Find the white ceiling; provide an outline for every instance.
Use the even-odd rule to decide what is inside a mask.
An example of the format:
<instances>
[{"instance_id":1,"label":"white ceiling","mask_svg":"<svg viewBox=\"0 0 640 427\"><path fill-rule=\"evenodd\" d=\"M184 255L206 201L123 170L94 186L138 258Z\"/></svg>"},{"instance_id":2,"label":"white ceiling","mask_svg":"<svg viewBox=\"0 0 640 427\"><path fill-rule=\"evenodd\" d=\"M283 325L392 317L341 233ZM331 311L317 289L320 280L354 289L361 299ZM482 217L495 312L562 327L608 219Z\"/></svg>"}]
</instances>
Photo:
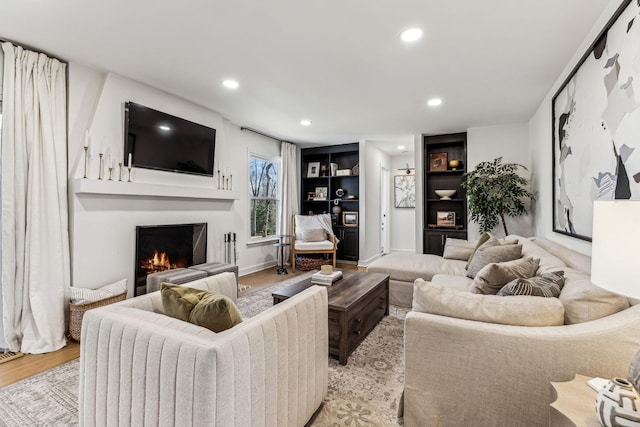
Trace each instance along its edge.
<instances>
[{"instance_id":1,"label":"white ceiling","mask_svg":"<svg viewBox=\"0 0 640 427\"><path fill-rule=\"evenodd\" d=\"M239 126L247 126L290 141L327 144L369 139L380 141L411 141L411 134L457 132L468 128L528 121L607 4L608 0L547 0L527 1L501 0L316 0L192 0L185 2L162 0L0 0L0 38L17 42L73 62L124 75L215 110ZM407 46L399 40L400 31L410 27L421 27L425 34L419 42ZM226 78L238 79L240 88L230 92L219 84ZM426 106L427 98L442 97L443 105L435 109ZM312 119L313 125L305 128L298 123L304 118Z\"/></svg>"}]
</instances>

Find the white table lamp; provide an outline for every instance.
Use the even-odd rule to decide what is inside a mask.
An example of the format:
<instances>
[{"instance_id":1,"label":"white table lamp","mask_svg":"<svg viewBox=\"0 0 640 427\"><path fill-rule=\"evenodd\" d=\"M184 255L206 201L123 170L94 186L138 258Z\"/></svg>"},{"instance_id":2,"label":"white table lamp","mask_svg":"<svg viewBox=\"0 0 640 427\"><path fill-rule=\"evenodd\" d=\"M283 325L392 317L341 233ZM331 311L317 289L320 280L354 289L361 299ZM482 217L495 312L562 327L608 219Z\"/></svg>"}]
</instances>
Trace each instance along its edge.
<instances>
[{"instance_id":1,"label":"white table lamp","mask_svg":"<svg viewBox=\"0 0 640 427\"><path fill-rule=\"evenodd\" d=\"M640 300L640 201L620 200L594 201L591 277L592 282L596 285L617 294ZM640 351L634 356L629 369L629 379L637 390L640 386Z\"/></svg>"}]
</instances>

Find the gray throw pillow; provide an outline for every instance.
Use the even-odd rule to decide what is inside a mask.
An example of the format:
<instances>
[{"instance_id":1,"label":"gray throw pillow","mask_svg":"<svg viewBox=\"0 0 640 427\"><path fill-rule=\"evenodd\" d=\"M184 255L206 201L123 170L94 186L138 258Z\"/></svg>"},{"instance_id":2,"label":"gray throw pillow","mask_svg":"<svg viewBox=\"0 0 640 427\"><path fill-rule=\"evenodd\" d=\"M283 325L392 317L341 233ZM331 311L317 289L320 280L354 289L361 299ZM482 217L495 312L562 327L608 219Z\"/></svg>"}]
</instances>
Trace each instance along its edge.
<instances>
[{"instance_id":1,"label":"gray throw pillow","mask_svg":"<svg viewBox=\"0 0 640 427\"><path fill-rule=\"evenodd\" d=\"M479 271L475 276L471 290L473 293L495 295L506 284L517 278L523 278L525 279L533 277L536 273L540 260L532 257L525 257L527 258L518 259L506 262L488 264Z\"/></svg>"},{"instance_id":2,"label":"gray throw pillow","mask_svg":"<svg viewBox=\"0 0 640 427\"><path fill-rule=\"evenodd\" d=\"M478 240L469 257L465 268L468 269L471 262L476 251L482 247L495 246L499 245L498 239L494 238L488 232L484 232L481 236L479 240Z\"/></svg>"},{"instance_id":3,"label":"gray throw pillow","mask_svg":"<svg viewBox=\"0 0 640 427\"><path fill-rule=\"evenodd\" d=\"M322 229L311 229L307 230L303 230L302 235L302 240L308 242L317 242L327 240L326 234L324 230Z\"/></svg>"},{"instance_id":4,"label":"gray throw pillow","mask_svg":"<svg viewBox=\"0 0 640 427\"><path fill-rule=\"evenodd\" d=\"M476 245L474 242L470 242L466 240L453 238L447 238L445 244L443 254L443 259L451 259L467 261L471 256L474 250Z\"/></svg>"},{"instance_id":5,"label":"gray throw pillow","mask_svg":"<svg viewBox=\"0 0 640 427\"><path fill-rule=\"evenodd\" d=\"M510 282L506 285L498 292L497 296L510 296L523 295L558 298L564 285L564 271L556 271L547 273L527 279L516 279Z\"/></svg>"},{"instance_id":6,"label":"gray throw pillow","mask_svg":"<svg viewBox=\"0 0 640 427\"><path fill-rule=\"evenodd\" d=\"M473 279L480 270L488 264L510 261L520 258L522 254L522 245L518 244L519 245L502 245L486 247L480 247L473 256L467 268L467 276ZM490 239L487 243L491 241Z\"/></svg>"}]
</instances>

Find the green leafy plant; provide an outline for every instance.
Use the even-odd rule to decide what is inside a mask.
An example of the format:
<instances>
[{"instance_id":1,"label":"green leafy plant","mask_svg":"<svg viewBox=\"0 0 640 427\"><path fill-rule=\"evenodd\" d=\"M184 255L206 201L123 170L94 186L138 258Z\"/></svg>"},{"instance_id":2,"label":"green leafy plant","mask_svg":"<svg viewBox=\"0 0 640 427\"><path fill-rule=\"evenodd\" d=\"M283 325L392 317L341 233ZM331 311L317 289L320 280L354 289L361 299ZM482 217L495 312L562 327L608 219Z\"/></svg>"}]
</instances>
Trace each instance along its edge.
<instances>
[{"instance_id":1,"label":"green leafy plant","mask_svg":"<svg viewBox=\"0 0 640 427\"><path fill-rule=\"evenodd\" d=\"M520 168L527 170L523 165L512 163L502 163L502 156L490 162L483 162L477 165L473 171L466 173L462 176L462 186L467 192L470 220L479 224L481 232L492 231L501 220L506 237L508 233L505 217L517 217L527 212L524 202L525 199L535 200L534 195L526 189L529 184L528 180L517 173Z\"/></svg>"}]
</instances>

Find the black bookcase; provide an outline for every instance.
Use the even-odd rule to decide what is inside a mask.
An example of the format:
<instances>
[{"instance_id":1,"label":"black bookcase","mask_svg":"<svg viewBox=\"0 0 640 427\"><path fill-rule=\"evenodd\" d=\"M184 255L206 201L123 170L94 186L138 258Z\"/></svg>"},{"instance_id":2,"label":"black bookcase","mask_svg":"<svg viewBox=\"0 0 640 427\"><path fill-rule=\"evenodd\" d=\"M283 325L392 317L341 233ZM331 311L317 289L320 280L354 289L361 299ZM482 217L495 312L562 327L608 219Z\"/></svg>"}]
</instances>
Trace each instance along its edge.
<instances>
[{"instance_id":1,"label":"black bookcase","mask_svg":"<svg viewBox=\"0 0 640 427\"><path fill-rule=\"evenodd\" d=\"M467 239L467 203L466 192L461 186L462 175L466 172L467 158L467 133L462 133L431 136L423 135L424 153L424 210L423 253L442 255L445 242L447 237L463 239ZM455 194L448 199L443 199L434 192L437 190L456 190ZM451 160L458 160L458 165L450 164Z\"/></svg>"},{"instance_id":2,"label":"black bookcase","mask_svg":"<svg viewBox=\"0 0 640 427\"><path fill-rule=\"evenodd\" d=\"M359 257L359 147L358 143L309 148L301 150L301 214L318 214L327 213L331 214L334 232L340 241L337 251L337 258L343 260L358 261ZM337 205L340 209L339 213L334 212Z\"/></svg>"}]
</instances>

